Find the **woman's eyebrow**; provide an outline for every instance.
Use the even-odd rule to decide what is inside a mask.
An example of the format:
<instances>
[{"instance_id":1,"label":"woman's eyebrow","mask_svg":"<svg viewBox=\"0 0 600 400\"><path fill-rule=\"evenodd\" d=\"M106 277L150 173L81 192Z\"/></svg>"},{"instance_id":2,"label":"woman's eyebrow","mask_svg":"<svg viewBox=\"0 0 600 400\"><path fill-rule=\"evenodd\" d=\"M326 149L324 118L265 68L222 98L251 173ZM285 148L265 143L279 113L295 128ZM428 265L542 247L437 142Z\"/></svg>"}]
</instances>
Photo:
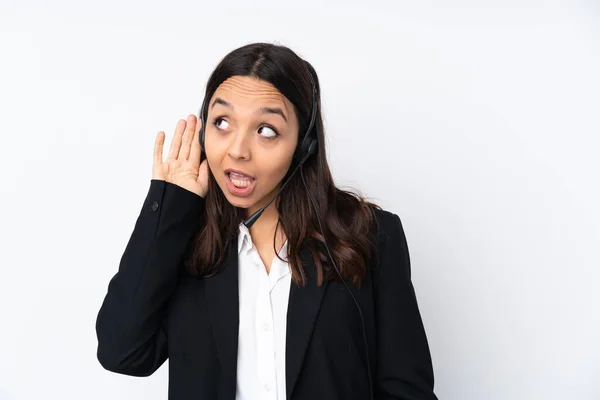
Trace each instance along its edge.
<instances>
[{"instance_id":1,"label":"woman's eyebrow","mask_svg":"<svg viewBox=\"0 0 600 400\"><path fill-rule=\"evenodd\" d=\"M282 109L277 107L262 107L256 111L257 114L276 114L281 116L287 124L288 121L286 116ZM212 109L217 103L231 109L233 112L234 108L233 106L222 98L216 97L211 106Z\"/></svg>"},{"instance_id":2,"label":"woman's eyebrow","mask_svg":"<svg viewBox=\"0 0 600 400\"><path fill-rule=\"evenodd\" d=\"M276 114L281 116L287 124L287 119L284 113L281 108L275 107L276 108L270 107L262 107L256 112L259 114Z\"/></svg>"}]
</instances>

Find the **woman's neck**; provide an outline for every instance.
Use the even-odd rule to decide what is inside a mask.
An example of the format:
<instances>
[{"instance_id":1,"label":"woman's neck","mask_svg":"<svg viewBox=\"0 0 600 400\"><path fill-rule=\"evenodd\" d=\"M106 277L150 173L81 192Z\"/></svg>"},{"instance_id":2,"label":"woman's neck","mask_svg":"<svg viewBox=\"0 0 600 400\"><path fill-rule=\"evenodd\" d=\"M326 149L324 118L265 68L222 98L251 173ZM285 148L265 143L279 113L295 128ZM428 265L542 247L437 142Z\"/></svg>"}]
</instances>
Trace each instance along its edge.
<instances>
[{"instance_id":1,"label":"woman's neck","mask_svg":"<svg viewBox=\"0 0 600 400\"><path fill-rule=\"evenodd\" d=\"M285 240L285 235L281 226L278 227L279 214L278 213L275 202L273 202L263 212L260 216L249 229L253 241L258 247L262 244L268 244L272 243L276 228L278 228L276 244L281 246Z\"/></svg>"}]
</instances>

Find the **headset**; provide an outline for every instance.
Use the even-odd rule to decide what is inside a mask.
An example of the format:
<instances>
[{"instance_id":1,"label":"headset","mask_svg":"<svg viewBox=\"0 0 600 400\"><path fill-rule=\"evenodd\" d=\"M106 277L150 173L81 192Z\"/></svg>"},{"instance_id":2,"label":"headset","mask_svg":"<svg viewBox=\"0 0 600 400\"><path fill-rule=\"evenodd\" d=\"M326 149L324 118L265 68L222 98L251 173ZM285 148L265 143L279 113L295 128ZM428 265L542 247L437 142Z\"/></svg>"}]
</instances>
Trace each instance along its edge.
<instances>
[{"instance_id":1,"label":"headset","mask_svg":"<svg viewBox=\"0 0 600 400\"><path fill-rule=\"evenodd\" d=\"M318 104L317 88L311 72L309 70L308 74L311 81L312 89L312 111L309 125L300 145L296 149L292 161L292 166L295 162L296 167L272 199L267 204L257 211L244 221L244 225L249 229L266 208L274 201L298 170L300 168L301 178L316 215L321 233L323 236L328 255L338 275L346 288L359 312L365 349L370 398L374 399L373 388L367 340L363 315L361 308L345 280L342 276L332 256L326 240L315 202L307 186L301 167L304 163L312 154L316 153L318 141L316 129L313 129L317 114ZM202 121L199 138L202 151L205 152L205 129L206 123L205 109L207 106L205 97L200 112L201 121ZM206 115L208 111L206 108Z\"/></svg>"}]
</instances>

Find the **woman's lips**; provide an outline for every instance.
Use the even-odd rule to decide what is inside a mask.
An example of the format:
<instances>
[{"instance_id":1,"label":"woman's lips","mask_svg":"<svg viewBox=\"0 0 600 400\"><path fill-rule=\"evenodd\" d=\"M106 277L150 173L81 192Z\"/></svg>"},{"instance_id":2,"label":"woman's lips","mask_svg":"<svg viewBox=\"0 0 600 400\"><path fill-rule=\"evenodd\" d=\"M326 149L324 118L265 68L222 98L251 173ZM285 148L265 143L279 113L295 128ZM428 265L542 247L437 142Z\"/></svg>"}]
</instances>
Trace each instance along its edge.
<instances>
[{"instance_id":1,"label":"woman's lips","mask_svg":"<svg viewBox=\"0 0 600 400\"><path fill-rule=\"evenodd\" d=\"M238 180L234 178L233 179L234 180L238 181L238 183L246 182L250 181L250 184L244 183L245 187L240 187L236 186L232 180L231 174L226 174L227 187L230 193L235 196L242 197L246 197L250 195L253 191L256 185L256 180L253 178L246 179L242 179Z\"/></svg>"}]
</instances>

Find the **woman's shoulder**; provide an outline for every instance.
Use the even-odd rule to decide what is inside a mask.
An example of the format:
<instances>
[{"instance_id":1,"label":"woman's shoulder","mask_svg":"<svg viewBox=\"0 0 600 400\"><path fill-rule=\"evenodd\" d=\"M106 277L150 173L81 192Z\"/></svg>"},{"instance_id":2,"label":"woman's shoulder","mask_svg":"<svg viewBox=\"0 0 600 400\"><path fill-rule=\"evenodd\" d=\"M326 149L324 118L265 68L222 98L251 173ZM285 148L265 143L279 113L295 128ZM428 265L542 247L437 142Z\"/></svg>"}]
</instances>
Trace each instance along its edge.
<instances>
[{"instance_id":1,"label":"woman's shoulder","mask_svg":"<svg viewBox=\"0 0 600 400\"><path fill-rule=\"evenodd\" d=\"M372 240L376 247L376 252L380 255L394 253L397 257L401 252L404 256L408 254L408 246L403 225L398 214L390 210L381 208L374 208L374 222L371 229Z\"/></svg>"},{"instance_id":2,"label":"woman's shoulder","mask_svg":"<svg viewBox=\"0 0 600 400\"><path fill-rule=\"evenodd\" d=\"M374 219L372 227L371 232L378 235L384 234L385 235L390 235L396 233L402 226L399 216L397 214L390 210L378 206L376 207L371 207L373 213Z\"/></svg>"},{"instance_id":3,"label":"woman's shoulder","mask_svg":"<svg viewBox=\"0 0 600 400\"><path fill-rule=\"evenodd\" d=\"M380 208L374 208L374 225L371 231L372 235L372 239L375 246L375 255L373 253L375 269L379 271L378 276L385 270L389 271L388 267L393 266L397 273L399 272L403 279L410 279L411 272L409 250L403 226L399 216L391 210ZM378 277L376 281L381 280Z\"/></svg>"}]
</instances>

